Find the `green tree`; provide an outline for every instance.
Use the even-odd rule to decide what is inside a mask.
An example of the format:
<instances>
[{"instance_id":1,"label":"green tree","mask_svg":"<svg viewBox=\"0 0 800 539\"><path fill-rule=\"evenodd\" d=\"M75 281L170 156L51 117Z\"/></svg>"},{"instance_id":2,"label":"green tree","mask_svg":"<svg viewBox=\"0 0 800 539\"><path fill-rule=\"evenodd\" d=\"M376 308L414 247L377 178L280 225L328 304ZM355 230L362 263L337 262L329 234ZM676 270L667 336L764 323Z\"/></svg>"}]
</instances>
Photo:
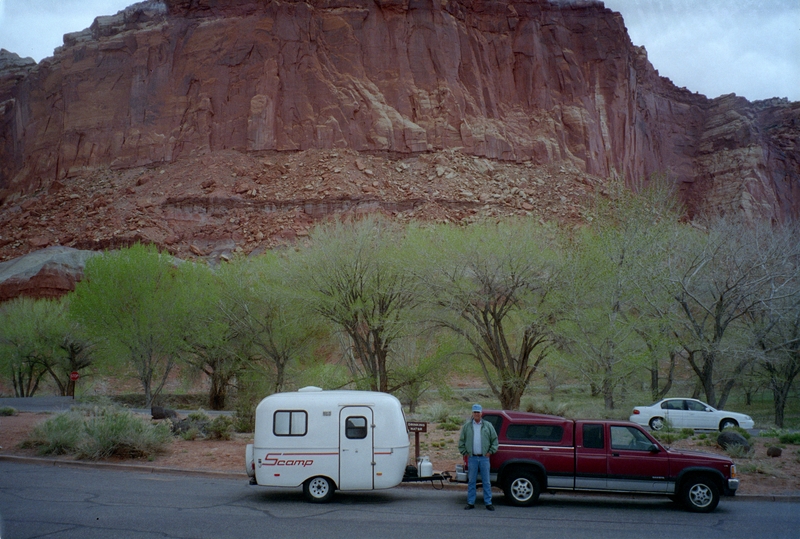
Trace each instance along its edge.
<instances>
[{"instance_id":1,"label":"green tree","mask_svg":"<svg viewBox=\"0 0 800 539\"><path fill-rule=\"evenodd\" d=\"M84 326L92 337L97 340L99 351L111 361L121 361L133 368L144 392L146 407L150 407L163 389L181 351L186 327L190 312L179 289L181 283L178 274L177 263L170 255L158 252L155 246L137 245L91 258L86 263L83 280L78 283L70 302L70 314Z\"/></svg>"},{"instance_id":2,"label":"green tree","mask_svg":"<svg viewBox=\"0 0 800 539\"><path fill-rule=\"evenodd\" d=\"M70 372L82 372L93 363L92 344L84 335L79 325L66 317L66 299L50 300L36 300L29 298L18 298L4 304L0 310L0 359L11 377L16 396L33 396L44 376L48 373L63 396L71 395L74 390L74 382L70 380Z\"/></svg>"},{"instance_id":3,"label":"green tree","mask_svg":"<svg viewBox=\"0 0 800 539\"><path fill-rule=\"evenodd\" d=\"M230 314L232 308L227 300L237 283L228 281L227 265L215 270L204 264L183 263L180 268L181 285L179 289L191 314L187 321L183 336L184 352L183 356L187 364L196 372L200 372L207 376L210 383L208 407L213 410L221 410L226 408L229 391L237 377L246 368L249 355L249 348L252 338Z\"/></svg>"},{"instance_id":4,"label":"green tree","mask_svg":"<svg viewBox=\"0 0 800 539\"><path fill-rule=\"evenodd\" d=\"M384 219L369 217L357 222L338 222L316 228L311 235L313 245L297 259L298 287L305 288L307 301L314 311L341 331L346 339L345 356L353 359L352 367L359 369L359 377L370 389L388 392L396 390L397 386L390 386L390 359L393 343L413 330L409 320L419 302L418 284L406 264L408 259L402 230Z\"/></svg>"},{"instance_id":5,"label":"green tree","mask_svg":"<svg viewBox=\"0 0 800 539\"><path fill-rule=\"evenodd\" d=\"M569 299L570 311L566 325L570 330L571 346L581 360L576 363L579 371L589 380L593 392L602 393L606 410L615 408L615 390L637 371L645 367L650 373L652 393L658 393L661 358L670 357L670 374L675 364L675 346L662 318L672 303L661 284L665 279L664 267L672 247L680 213L680 209L671 190L661 180L653 179L650 184L636 192L629 190L620 182L611 182L608 187L610 195L608 199L600 199L593 210L591 226L578 233L571 249L570 269L574 292ZM668 377L667 390L671 381Z\"/></svg>"},{"instance_id":6,"label":"green tree","mask_svg":"<svg viewBox=\"0 0 800 539\"><path fill-rule=\"evenodd\" d=\"M561 263L553 240L546 230L528 221L509 221L496 224L478 224L467 228L441 227L429 232L425 260L418 265L428 267L422 277L435 324L456 334L467 344L467 353L477 361L490 388L505 409L519 409L521 398L537 369L560 338L553 328L560 317L561 299L565 289L561 276Z\"/></svg>"},{"instance_id":7,"label":"green tree","mask_svg":"<svg viewBox=\"0 0 800 539\"><path fill-rule=\"evenodd\" d=\"M221 305L221 310L237 333L247 337L249 360L246 367L255 370L272 381L272 391L277 392L283 391L286 385L288 368L298 359L309 351L320 335L321 330L317 319L298 295L297 289L292 287L292 269L279 254L270 252L256 258L247 260L236 260L220 271L220 276L226 284L225 292Z\"/></svg>"},{"instance_id":8,"label":"green tree","mask_svg":"<svg viewBox=\"0 0 800 539\"><path fill-rule=\"evenodd\" d=\"M32 397L36 392L43 377L47 374L46 359L48 345L40 341L40 321L47 316L45 304L30 298L20 297L0 305L0 363L4 372L11 380L14 390L15 397Z\"/></svg>"}]
</instances>

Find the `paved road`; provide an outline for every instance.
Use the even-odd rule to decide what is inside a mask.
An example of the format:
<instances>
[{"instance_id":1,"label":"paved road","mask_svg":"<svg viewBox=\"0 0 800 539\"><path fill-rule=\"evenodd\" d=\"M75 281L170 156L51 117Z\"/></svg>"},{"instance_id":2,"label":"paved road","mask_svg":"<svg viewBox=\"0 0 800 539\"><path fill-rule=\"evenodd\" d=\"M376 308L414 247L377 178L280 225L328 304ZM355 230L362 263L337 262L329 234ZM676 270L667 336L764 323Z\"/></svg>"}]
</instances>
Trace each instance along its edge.
<instances>
[{"instance_id":1,"label":"paved road","mask_svg":"<svg viewBox=\"0 0 800 539\"><path fill-rule=\"evenodd\" d=\"M667 500L646 498L638 500L545 495L538 506L531 508L506 507L498 496L497 512L489 513L479 506L471 512L463 511L464 492L451 490L435 491L428 486L400 487L386 491L352 494L338 493L331 504L320 505L304 503L300 489L275 489L247 486L246 481L22 464L0 461L0 535L1 539L64 538L194 538L323 538L327 537L429 539L543 538L642 539L701 537L705 539L741 537L779 539L797 537L800 519L796 504L786 503L724 500L713 514L701 515L686 513Z\"/></svg>"}]
</instances>

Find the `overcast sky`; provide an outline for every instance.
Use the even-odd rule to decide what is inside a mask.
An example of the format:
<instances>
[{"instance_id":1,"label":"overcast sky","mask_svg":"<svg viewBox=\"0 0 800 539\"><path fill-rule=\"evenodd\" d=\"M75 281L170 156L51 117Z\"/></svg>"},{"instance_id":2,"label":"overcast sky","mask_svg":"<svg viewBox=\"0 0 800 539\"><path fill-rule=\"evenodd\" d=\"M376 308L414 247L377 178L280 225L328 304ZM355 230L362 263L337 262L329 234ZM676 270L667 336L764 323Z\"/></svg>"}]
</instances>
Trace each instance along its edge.
<instances>
[{"instance_id":1,"label":"overcast sky","mask_svg":"<svg viewBox=\"0 0 800 539\"><path fill-rule=\"evenodd\" d=\"M646 46L650 60L661 75L670 78L675 84L712 97L732 93L754 100L775 97L787 97L794 101L800 101L800 0L605 0L606 7L622 13L633 44ZM88 28L96 16L114 14L135 1L131 0L0 0L0 47L37 61L52 55L54 48L63 44L63 34Z\"/></svg>"}]
</instances>

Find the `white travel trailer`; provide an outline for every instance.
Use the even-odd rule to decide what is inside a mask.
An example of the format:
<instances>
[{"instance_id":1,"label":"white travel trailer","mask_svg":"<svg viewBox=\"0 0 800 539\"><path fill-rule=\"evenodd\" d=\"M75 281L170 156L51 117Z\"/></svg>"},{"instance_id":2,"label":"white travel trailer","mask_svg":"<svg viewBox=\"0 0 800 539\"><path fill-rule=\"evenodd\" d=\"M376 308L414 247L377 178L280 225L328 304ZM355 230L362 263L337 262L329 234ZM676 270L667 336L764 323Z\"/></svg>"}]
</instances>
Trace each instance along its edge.
<instances>
[{"instance_id":1,"label":"white travel trailer","mask_svg":"<svg viewBox=\"0 0 800 539\"><path fill-rule=\"evenodd\" d=\"M246 468L252 484L287 487L303 485L304 496L311 502L327 502L337 489L344 491L384 489L394 487L402 481L409 454L409 439L402 407L398 399L387 393L343 390L325 391L316 387L306 387L296 392L278 393L264 398L256 408L254 442L246 447Z\"/></svg>"}]
</instances>

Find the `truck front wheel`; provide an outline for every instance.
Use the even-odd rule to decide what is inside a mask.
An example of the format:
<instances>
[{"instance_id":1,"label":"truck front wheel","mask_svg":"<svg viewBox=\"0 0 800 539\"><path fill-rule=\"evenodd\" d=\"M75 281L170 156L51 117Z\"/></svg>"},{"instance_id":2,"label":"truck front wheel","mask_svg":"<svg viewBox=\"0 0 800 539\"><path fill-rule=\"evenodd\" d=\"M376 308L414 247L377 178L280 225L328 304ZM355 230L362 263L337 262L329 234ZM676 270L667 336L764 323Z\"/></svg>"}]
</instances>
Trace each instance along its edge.
<instances>
[{"instance_id":1,"label":"truck front wheel","mask_svg":"<svg viewBox=\"0 0 800 539\"><path fill-rule=\"evenodd\" d=\"M512 505L519 506L528 506L532 505L538 500L540 493L540 487L538 479L532 473L525 471L513 471L505 483L504 492L505 495Z\"/></svg>"},{"instance_id":2,"label":"truck front wheel","mask_svg":"<svg viewBox=\"0 0 800 539\"><path fill-rule=\"evenodd\" d=\"M334 486L330 479L321 476L317 476L306 480L303 485L303 493L306 499L313 503L324 503L330 501L334 492Z\"/></svg>"},{"instance_id":3,"label":"truck front wheel","mask_svg":"<svg viewBox=\"0 0 800 539\"><path fill-rule=\"evenodd\" d=\"M698 477L688 479L681 489L681 499L686 509L693 512L705 513L713 511L718 505L720 498L719 490L714 482L709 477Z\"/></svg>"}]
</instances>

